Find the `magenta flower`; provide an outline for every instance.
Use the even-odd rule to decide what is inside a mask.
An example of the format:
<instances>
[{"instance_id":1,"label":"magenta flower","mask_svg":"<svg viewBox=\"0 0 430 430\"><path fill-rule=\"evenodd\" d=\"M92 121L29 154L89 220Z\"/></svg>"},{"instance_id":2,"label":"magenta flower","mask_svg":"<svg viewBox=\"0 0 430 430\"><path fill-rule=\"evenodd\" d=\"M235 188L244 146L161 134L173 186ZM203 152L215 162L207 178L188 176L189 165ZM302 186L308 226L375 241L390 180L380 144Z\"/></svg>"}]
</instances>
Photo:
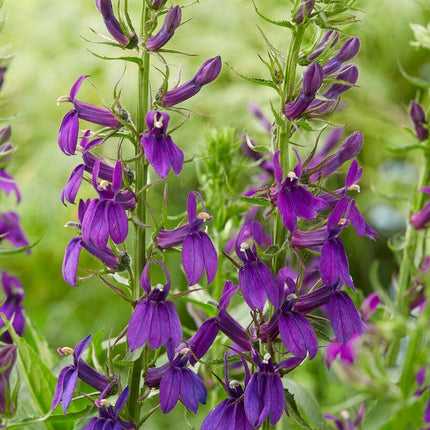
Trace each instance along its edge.
<instances>
[{"instance_id":1,"label":"magenta flower","mask_svg":"<svg viewBox=\"0 0 430 430\"><path fill-rule=\"evenodd\" d=\"M20 218L16 213L12 212L5 212L0 215L0 243L4 240L8 241L11 245L18 248L25 247L30 245L20 225ZM27 253L31 252L28 249Z\"/></svg>"},{"instance_id":2,"label":"magenta flower","mask_svg":"<svg viewBox=\"0 0 430 430\"><path fill-rule=\"evenodd\" d=\"M103 429L106 430L110 429L115 430L133 430L137 427L131 422L122 419L118 416L125 405L129 395L129 389L127 386L119 395L114 407L113 408L110 404L106 406L106 401L103 401L104 392L95 403L98 408L99 417L93 417L88 424L81 430L99 430Z\"/></svg>"},{"instance_id":3,"label":"magenta flower","mask_svg":"<svg viewBox=\"0 0 430 430\"><path fill-rule=\"evenodd\" d=\"M160 230L156 240L158 245L161 249L166 249L171 248L182 243L182 261L184 269L189 285L193 285L198 282L205 271L207 276L207 282L211 283L215 277L218 266L218 259L216 250L209 237L206 233L200 230L206 221L212 219L206 212L201 195L197 192L190 192L188 196L187 209L188 223L173 230ZM197 205L196 196L201 201L203 211L197 214Z\"/></svg>"},{"instance_id":4,"label":"magenta flower","mask_svg":"<svg viewBox=\"0 0 430 430\"><path fill-rule=\"evenodd\" d=\"M23 313L23 309L22 302L24 298L24 289L20 281L15 277L10 275L4 270L1 275L1 281L3 290L5 297L3 302L0 307L0 314L4 314L7 320L11 322L14 330L19 336L22 336L25 326L25 319ZM3 334L3 340L8 343L12 343L12 338L8 331ZM0 328L4 327L4 322L0 319Z\"/></svg>"},{"instance_id":5,"label":"magenta flower","mask_svg":"<svg viewBox=\"0 0 430 430\"><path fill-rule=\"evenodd\" d=\"M65 414L72 400L78 378L85 382L92 387L101 392L105 391L106 388L111 385L107 380L106 376L97 371L86 363L81 357L84 351L88 346L91 340L91 334L77 344L74 349L66 347L58 350L60 354L73 354L73 364L64 367L59 374L54 396L51 406L52 411L61 403L63 412Z\"/></svg>"},{"instance_id":6,"label":"magenta flower","mask_svg":"<svg viewBox=\"0 0 430 430\"><path fill-rule=\"evenodd\" d=\"M290 232L294 232L297 227L297 216L307 220L315 218L318 212L325 207L325 202L320 198L315 196L302 185L298 185L302 172L302 164L297 151L295 151L298 163L294 170L288 173L283 181L283 172L279 162L279 155L280 151L276 151L273 158L275 171L275 179L278 185L271 191L271 197L276 201L278 210L285 226Z\"/></svg>"},{"instance_id":7,"label":"magenta flower","mask_svg":"<svg viewBox=\"0 0 430 430\"><path fill-rule=\"evenodd\" d=\"M83 75L75 82L71 89L69 96L59 97L58 102L71 102L75 108L65 115L59 130L58 140L58 144L61 150L67 155L72 155L75 153L78 139L79 129L79 119L115 129L119 127L120 123L109 109L103 108L80 101L76 99L77 93L83 81L89 75Z\"/></svg>"},{"instance_id":8,"label":"magenta flower","mask_svg":"<svg viewBox=\"0 0 430 430\"><path fill-rule=\"evenodd\" d=\"M166 113L157 111L149 111L146 117L146 123L149 131L143 135L141 139L141 143L147 159L159 176L164 179L172 168L175 174L179 174L182 169L184 158L182 150L175 145L171 137L166 134L168 123L170 119L170 115Z\"/></svg>"},{"instance_id":9,"label":"magenta flower","mask_svg":"<svg viewBox=\"0 0 430 430\"><path fill-rule=\"evenodd\" d=\"M172 350L180 343L182 336L182 330L179 318L173 302L166 300L169 292L171 284L170 277L164 264L159 260L149 260L143 270L141 278L141 286L146 294L145 298L141 299L137 305L133 313L128 326L127 338L132 352L147 342L150 348L154 350L159 348L169 342L167 347ZM158 284L151 290L151 286L149 278L149 272L151 263L155 263L160 265L166 277L166 285Z\"/></svg>"},{"instance_id":10,"label":"magenta flower","mask_svg":"<svg viewBox=\"0 0 430 430\"><path fill-rule=\"evenodd\" d=\"M221 58L218 56L204 62L196 74L192 79L177 87L166 92L162 98L162 103L167 107L173 106L186 100L192 97L199 92L203 85L205 85L211 82L217 78L221 70L222 63L221 62Z\"/></svg>"},{"instance_id":11,"label":"magenta flower","mask_svg":"<svg viewBox=\"0 0 430 430\"><path fill-rule=\"evenodd\" d=\"M161 28L157 34L149 37L145 44L146 49L150 51L155 51L163 47L173 36L175 31L179 26L181 22L181 10L180 6L175 6L168 11L165 17L165 19Z\"/></svg>"},{"instance_id":12,"label":"magenta flower","mask_svg":"<svg viewBox=\"0 0 430 430\"><path fill-rule=\"evenodd\" d=\"M7 195L11 194L12 192L15 193L16 198L18 203L21 201L21 197L19 189L15 181L12 176L7 173L3 168L0 168L0 190L3 190L6 194Z\"/></svg>"}]
</instances>

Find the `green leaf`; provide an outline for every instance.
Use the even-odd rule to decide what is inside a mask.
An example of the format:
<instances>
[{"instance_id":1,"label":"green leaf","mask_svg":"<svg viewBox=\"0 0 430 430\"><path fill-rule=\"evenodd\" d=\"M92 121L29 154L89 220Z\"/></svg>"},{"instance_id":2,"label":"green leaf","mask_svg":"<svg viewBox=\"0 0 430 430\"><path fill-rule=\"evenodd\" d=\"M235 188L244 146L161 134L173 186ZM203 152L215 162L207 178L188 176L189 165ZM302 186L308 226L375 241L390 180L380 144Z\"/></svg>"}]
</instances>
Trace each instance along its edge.
<instances>
[{"instance_id":1,"label":"green leaf","mask_svg":"<svg viewBox=\"0 0 430 430\"><path fill-rule=\"evenodd\" d=\"M291 418L301 427L305 429L311 430L312 429L309 425L304 419L301 415L297 405L295 401L295 396L292 394L286 389L285 390L285 395L288 411Z\"/></svg>"},{"instance_id":2,"label":"green leaf","mask_svg":"<svg viewBox=\"0 0 430 430\"><path fill-rule=\"evenodd\" d=\"M89 52L98 58L105 60L119 60L131 62L136 63L140 68L142 64L142 60L140 58L136 57L125 56L119 57L109 57L100 55L90 50L89 51Z\"/></svg>"},{"instance_id":3,"label":"green leaf","mask_svg":"<svg viewBox=\"0 0 430 430\"><path fill-rule=\"evenodd\" d=\"M320 406L312 393L303 386L300 385L290 379L283 379L282 383L284 387L293 397L296 408L299 413L299 421L304 422L306 426L303 428L312 429L327 429L326 424Z\"/></svg>"},{"instance_id":4,"label":"green leaf","mask_svg":"<svg viewBox=\"0 0 430 430\"><path fill-rule=\"evenodd\" d=\"M5 324L12 338L13 342L18 347L18 358L17 360L18 370L21 377L21 381L26 387L30 395L30 397L39 416L42 416L42 421L46 419L50 414L51 403L54 395L56 379L50 370L45 364L42 358L24 339L17 335L11 323L3 318ZM56 427L45 421L46 428L50 430L55 430Z\"/></svg>"},{"instance_id":5,"label":"green leaf","mask_svg":"<svg viewBox=\"0 0 430 430\"><path fill-rule=\"evenodd\" d=\"M428 149L419 144L414 144L416 145L409 145L397 147L391 147L387 145L383 145L386 150L392 153L397 154L404 154L414 150L426 150Z\"/></svg>"},{"instance_id":6,"label":"green leaf","mask_svg":"<svg viewBox=\"0 0 430 430\"><path fill-rule=\"evenodd\" d=\"M412 84L424 89L429 89L430 87L430 83L426 81L419 78L414 77L410 75L405 71L399 61L398 60L397 64L400 72L405 79Z\"/></svg>"},{"instance_id":7,"label":"green leaf","mask_svg":"<svg viewBox=\"0 0 430 430\"><path fill-rule=\"evenodd\" d=\"M255 2L253 1L254 8L258 16L259 15L265 21L275 25L291 29L294 29L294 25L290 22L285 20L281 21L278 21L272 20L263 15L257 8Z\"/></svg>"},{"instance_id":8,"label":"green leaf","mask_svg":"<svg viewBox=\"0 0 430 430\"><path fill-rule=\"evenodd\" d=\"M239 76L248 81L254 83L265 86L267 86L273 89L278 93L279 93L279 89L275 83L269 80L261 78L253 77L249 77L242 74L236 71L230 64L226 63L227 66L235 73Z\"/></svg>"},{"instance_id":9,"label":"green leaf","mask_svg":"<svg viewBox=\"0 0 430 430\"><path fill-rule=\"evenodd\" d=\"M384 398L377 401L371 406L367 410L362 424L362 428L368 430L379 430L383 428L383 425L387 423L390 419L397 411L401 405L393 399ZM393 428L402 428L400 427L390 427Z\"/></svg>"}]
</instances>

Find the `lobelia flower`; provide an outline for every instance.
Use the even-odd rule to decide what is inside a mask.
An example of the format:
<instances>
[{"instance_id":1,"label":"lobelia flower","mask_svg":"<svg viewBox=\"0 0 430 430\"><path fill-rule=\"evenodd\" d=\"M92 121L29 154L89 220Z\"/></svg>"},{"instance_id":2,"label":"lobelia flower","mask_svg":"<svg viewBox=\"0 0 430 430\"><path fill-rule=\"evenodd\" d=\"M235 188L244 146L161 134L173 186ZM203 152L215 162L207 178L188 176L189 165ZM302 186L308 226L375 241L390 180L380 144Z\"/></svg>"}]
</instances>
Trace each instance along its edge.
<instances>
[{"instance_id":1,"label":"lobelia flower","mask_svg":"<svg viewBox=\"0 0 430 430\"><path fill-rule=\"evenodd\" d=\"M296 150L295 151L298 163L294 170L288 173L284 181L283 178L283 171L280 165L279 158L280 151L276 151L273 158L274 163L275 179L278 185L271 190L271 198L275 200L284 225L292 233L297 229L297 216L307 220L315 218L318 212L325 207L325 202L320 198L315 196L302 185L298 185L302 172L302 164L299 156Z\"/></svg>"},{"instance_id":2,"label":"lobelia flower","mask_svg":"<svg viewBox=\"0 0 430 430\"><path fill-rule=\"evenodd\" d=\"M4 314L7 320L11 322L14 330L20 337L23 334L25 326L25 319L23 315L23 311L22 302L24 298L24 289L19 280L15 277L10 275L4 270L1 275L1 281L3 290L5 297L3 302L0 307L0 314ZM12 339L10 334L7 330L3 335L2 339L8 343L12 343ZM2 319L0 319L0 328L4 327L4 323Z\"/></svg>"},{"instance_id":3,"label":"lobelia flower","mask_svg":"<svg viewBox=\"0 0 430 430\"><path fill-rule=\"evenodd\" d=\"M283 298L280 307L276 309L273 315L268 322L263 324L260 328L263 341L274 339L280 334L282 342L292 355L298 358L304 359L308 356L311 361L318 353L318 341L315 332L307 318L295 308L297 297L297 287L294 281L287 274L287 268L281 268L277 275L277 281L282 287L284 291Z\"/></svg>"},{"instance_id":4,"label":"lobelia flower","mask_svg":"<svg viewBox=\"0 0 430 430\"><path fill-rule=\"evenodd\" d=\"M344 346L340 343L330 343L327 347L324 357L328 368L329 368L334 360L339 356L341 362L352 364L355 361L357 353L357 342L360 336L354 333ZM380 303L380 296L376 293L372 293L364 300L359 310L363 322L367 323L369 318L376 310Z\"/></svg>"},{"instance_id":5,"label":"lobelia flower","mask_svg":"<svg viewBox=\"0 0 430 430\"><path fill-rule=\"evenodd\" d=\"M25 247L30 245L28 241L25 236L23 231L19 224L20 218L16 213L12 212L5 212L0 215L0 244L2 240L7 240L12 246L20 248L21 247ZM30 254L30 249L25 252Z\"/></svg>"},{"instance_id":6,"label":"lobelia flower","mask_svg":"<svg viewBox=\"0 0 430 430\"><path fill-rule=\"evenodd\" d=\"M95 403L98 409L99 417L93 417L87 425L81 430L99 430L103 429L108 430L110 429L115 430L133 430L137 427L131 422L122 419L118 416L125 405L129 395L129 389L127 386L119 395L114 407L106 400L103 398L104 392Z\"/></svg>"},{"instance_id":7,"label":"lobelia flower","mask_svg":"<svg viewBox=\"0 0 430 430\"><path fill-rule=\"evenodd\" d=\"M301 4L294 18L294 21L299 24L303 22L305 17L305 15L308 19L315 5L315 0L301 0Z\"/></svg>"},{"instance_id":8,"label":"lobelia flower","mask_svg":"<svg viewBox=\"0 0 430 430\"><path fill-rule=\"evenodd\" d=\"M357 55L360 48L360 41L358 37L354 36L345 41L345 42L339 50L337 54L325 63L322 68L324 77L329 75L337 71L342 67L343 63L350 60Z\"/></svg>"},{"instance_id":9,"label":"lobelia flower","mask_svg":"<svg viewBox=\"0 0 430 430\"><path fill-rule=\"evenodd\" d=\"M174 357L169 354L169 361L159 368L148 368L145 379L149 387L159 387L159 401L162 412L166 414L174 408L179 400L196 415L199 403L206 404L207 391L205 386L197 374L186 367L192 354L191 350L185 348Z\"/></svg>"},{"instance_id":10,"label":"lobelia flower","mask_svg":"<svg viewBox=\"0 0 430 430\"><path fill-rule=\"evenodd\" d=\"M270 354L266 354L262 360L254 349L252 353L252 358L258 369L252 376L245 389L244 398L244 405L246 416L250 423L255 427L261 426L266 419L269 418L271 425L275 425L281 418L285 407L285 396L281 378L274 365Z\"/></svg>"},{"instance_id":11,"label":"lobelia flower","mask_svg":"<svg viewBox=\"0 0 430 430\"><path fill-rule=\"evenodd\" d=\"M329 30L324 36L312 52L307 56L307 60L310 62L317 58L319 56L327 49L330 47L332 47L338 42L339 38L339 32L336 30Z\"/></svg>"},{"instance_id":12,"label":"lobelia flower","mask_svg":"<svg viewBox=\"0 0 430 430\"><path fill-rule=\"evenodd\" d=\"M203 421L201 426L201 430L226 430L230 429L241 430L253 430L254 426L249 421L245 413L244 402L244 391L240 383L235 380L229 380L228 375L228 371L227 352L224 356L225 380L225 384L222 385L230 398L225 399L212 410L209 413ZM249 371L245 363L244 362L245 374L245 388L248 383L250 378Z\"/></svg>"},{"instance_id":13,"label":"lobelia flower","mask_svg":"<svg viewBox=\"0 0 430 430\"><path fill-rule=\"evenodd\" d=\"M427 226L430 220L430 201L425 204L421 210L411 215L410 220L412 226L417 230L425 229ZM430 195L430 187L423 187L420 191Z\"/></svg>"},{"instance_id":14,"label":"lobelia flower","mask_svg":"<svg viewBox=\"0 0 430 430\"><path fill-rule=\"evenodd\" d=\"M415 101L411 101L409 110L410 116L414 124L416 137L421 141L424 141L428 139L429 133L428 127L428 123L426 119L425 113L421 105Z\"/></svg>"},{"instance_id":15,"label":"lobelia flower","mask_svg":"<svg viewBox=\"0 0 430 430\"><path fill-rule=\"evenodd\" d=\"M148 38L145 44L146 49L150 51L155 51L159 49L165 45L173 36L175 31L179 26L181 22L181 10L180 6L176 6L168 10L166 14L165 19L161 28L157 34L149 37Z\"/></svg>"},{"instance_id":16,"label":"lobelia flower","mask_svg":"<svg viewBox=\"0 0 430 430\"><path fill-rule=\"evenodd\" d=\"M192 97L199 92L203 85L205 85L211 82L217 78L221 70L222 65L220 55L207 60L204 62L196 74L192 79L177 87L166 92L163 96L161 100L164 106L169 107L182 102Z\"/></svg>"},{"instance_id":17,"label":"lobelia flower","mask_svg":"<svg viewBox=\"0 0 430 430\"><path fill-rule=\"evenodd\" d=\"M190 192L188 196L187 207L187 211L188 223L173 230L167 230L161 229L156 239L158 246L162 249L166 249L171 248L182 243L182 262L187 279L190 286L198 282L205 270L207 277L207 282L211 283L215 277L218 265L218 259L216 250L209 237L206 233L200 230L204 223L212 218L207 213L201 195L197 192ZM196 197L198 197L202 205L203 211L197 214L197 202Z\"/></svg>"},{"instance_id":18,"label":"lobelia flower","mask_svg":"<svg viewBox=\"0 0 430 430\"><path fill-rule=\"evenodd\" d=\"M73 354L73 364L68 365L61 370L58 379L53 400L50 408L53 410L61 403L63 412L65 414L72 400L78 378L85 382L92 387L100 392L104 392L108 386L112 389L112 385L107 379L105 375L99 372L87 364L81 357L84 351L90 343L92 336L89 335L78 343L73 350L69 347L59 348L58 352L63 355L68 354Z\"/></svg>"},{"instance_id":19,"label":"lobelia flower","mask_svg":"<svg viewBox=\"0 0 430 430\"><path fill-rule=\"evenodd\" d=\"M270 133L272 129L272 124L262 111L259 106L253 103L249 103L248 106L249 111L259 120L260 120L261 124L266 131Z\"/></svg>"},{"instance_id":20,"label":"lobelia flower","mask_svg":"<svg viewBox=\"0 0 430 430\"><path fill-rule=\"evenodd\" d=\"M108 31L120 45L129 48L133 48L137 43L137 39L134 33L128 37L125 33L124 33L120 24L113 12L111 0L95 0L96 7L102 15L106 27Z\"/></svg>"},{"instance_id":21,"label":"lobelia flower","mask_svg":"<svg viewBox=\"0 0 430 430\"><path fill-rule=\"evenodd\" d=\"M12 416L14 413L16 408L14 404L14 397L11 391L10 382L10 375L12 371L16 361L17 355L17 346L12 344L4 346L0 349L0 414L4 416Z\"/></svg>"},{"instance_id":22,"label":"lobelia flower","mask_svg":"<svg viewBox=\"0 0 430 430\"><path fill-rule=\"evenodd\" d=\"M273 273L267 265L259 259L257 252L256 243L261 247L263 235L261 226L257 221L253 221L249 224L243 225L236 239L235 246L235 251L237 255L241 260L243 264L239 270L239 285L246 302L251 309L257 308L262 311L268 298L275 307L279 306L281 295L282 293L277 284Z\"/></svg>"},{"instance_id":23,"label":"lobelia flower","mask_svg":"<svg viewBox=\"0 0 430 430\"><path fill-rule=\"evenodd\" d=\"M352 423L350 415L346 410L340 412L340 419L330 414L324 414L324 418L325 418L334 422L338 430L357 430L362 428L361 423L363 419L365 411L365 404L363 404L357 413L356 418Z\"/></svg>"},{"instance_id":24,"label":"lobelia flower","mask_svg":"<svg viewBox=\"0 0 430 430\"><path fill-rule=\"evenodd\" d=\"M164 179L172 168L175 174L179 174L182 169L184 159L184 155L181 149L175 145L171 137L166 134L170 117L167 113L156 111L149 111L146 117L146 123L148 128L148 132L144 134L141 139L141 143L146 157L158 175Z\"/></svg>"},{"instance_id":25,"label":"lobelia flower","mask_svg":"<svg viewBox=\"0 0 430 430\"><path fill-rule=\"evenodd\" d=\"M317 92L323 84L323 70L320 64L314 61L306 70L304 74L302 86L299 94L294 102L287 102L284 111L286 116L289 120L293 120L299 117L309 106L314 100Z\"/></svg>"},{"instance_id":26,"label":"lobelia flower","mask_svg":"<svg viewBox=\"0 0 430 430\"><path fill-rule=\"evenodd\" d=\"M121 125L109 109L100 107L77 100L76 95L82 83L89 75L83 75L75 82L71 89L69 96L63 96L58 99L56 103L65 102L71 102L75 108L65 115L60 126L58 138L58 144L61 150L67 155L72 155L75 153L78 139L79 129L79 119L111 128L116 129Z\"/></svg>"},{"instance_id":27,"label":"lobelia flower","mask_svg":"<svg viewBox=\"0 0 430 430\"><path fill-rule=\"evenodd\" d=\"M135 350L147 342L150 348L154 350L159 348L167 343L167 348L172 350L180 343L182 336L182 330L179 318L173 302L166 300L169 292L171 284L170 277L164 264L159 260L154 259L147 262L143 270L141 278L141 286L146 294L145 298L141 299L134 310L128 326L127 337L131 352ZM149 274L150 267L153 262L160 265L166 277L166 285L158 284L151 289Z\"/></svg>"},{"instance_id":28,"label":"lobelia flower","mask_svg":"<svg viewBox=\"0 0 430 430\"><path fill-rule=\"evenodd\" d=\"M110 237L115 244L119 244L124 242L128 234L128 219L126 209L131 209L135 203L134 195L130 192L121 194L122 178L122 164L118 159L115 166L111 185L106 180L98 184L98 177L100 165L100 160L96 160L93 170L92 182L99 195L99 199L94 199L89 202L82 219L82 235L83 239L87 244L91 241L99 248L105 248ZM123 197L130 198L124 201Z\"/></svg>"},{"instance_id":29,"label":"lobelia flower","mask_svg":"<svg viewBox=\"0 0 430 430\"><path fill-rule=\"evenodd\" d=\"M166 0L149 0L149 2L154 10L157 10L161 8L166 2Z\"/></svg>"},{"instance_id":30,"label":"lobelia flower","mask_svg":"<svg viewBox=\"0 0 430 430\"><path fill-rule=\"evenodd\" d=\"M21 196L20 191L15 181L12 176L7 173L3 168L0 168L0 189L4 191L7 195L11 194L12 192L15 193L15 194L18 204L21 200Z\"/></svg>"}]
</instances>

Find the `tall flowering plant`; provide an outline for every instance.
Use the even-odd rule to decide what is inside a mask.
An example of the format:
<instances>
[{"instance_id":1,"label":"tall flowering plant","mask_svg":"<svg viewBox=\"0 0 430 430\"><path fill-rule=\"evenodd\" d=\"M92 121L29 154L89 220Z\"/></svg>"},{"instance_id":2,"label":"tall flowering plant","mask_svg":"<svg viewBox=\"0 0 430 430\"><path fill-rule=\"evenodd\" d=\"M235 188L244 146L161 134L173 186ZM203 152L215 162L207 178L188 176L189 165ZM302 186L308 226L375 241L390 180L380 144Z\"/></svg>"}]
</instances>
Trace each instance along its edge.
<instances>
[{"instance_id":1,"label":"tall flowering plant","mask_svg":"<svg viewBox=\"0 0 430 430\"><path fill-rule=\"evenodd\" d=\"M268 72L268 78L246 76L237 71L246 80L273 89L270 117L258 106L250 104L250 110L267 132L258 142L246 133L213 132L199 167L200 188L185 190L179 178L189 157L184 144L174 133L179 126L187 127L188 107L223 71L220 55L204 60L189 80L172 85L170 40L187 24L182 18L185 7L154 0L141 1L140 17L131 16L128 2L112 4L111 0L94 1L109 36L102 35L105 44L120 54L110 58L130 62L137 70L137 112L127 109L116 86L111 102L91 104L81 98L79 89L93 79L82 71L67 94L57 100L70 106L59 127L58 148L67 156L78 160L59 196L63 204L76 206L76 219L65 224L75 232L65 249L62 272L65 283L77 288L89 277L97 278L129 306L128 324L104 342L96 326L72 348L60 346L57 353L65 357L54 369L55 377L37 355L44 348L35 336L30 344L23 343L21 361L36 363L36 375L23 368L34 398L40 397L38 419L9 422L16 427L43 422L48 428L119 429L141 429L158 414L168 414L177 408L185 408L187 418L198 413L203 430L278 428L297 425L303 428L326 428L332 420L338 428L357 428L382 407L369 393L350 404L359 409L354 420L348 415L323 414L318 405L309 410L314 398L293 379L300 369L318 361L336 367L338 360L347 378L363 366L363 381L372 381L361 350L384 349L388 365L394 367L402 353L400 336L387 340L372 328L371 317L381 305L381 295L371 294L358 309L357 285L350 272L349 260L353 251L344 246L344 231L348 229L364 240L375 240L379 236L360 211L355 198L363 172L358 157L366 139L361 132L336 125L336 115L345 93L354 90L360 73L354 62L360 48L360 39L343 31L353 20L354 1L296 0L281 21L266 16L253 4L260 18L286 33L290 40L285 52L272 45L266 35L268 57L260 57ZM399 414L414 400L427 395L426 366L418 368L413 361L427 317L426 297L416 277L413 300L405 300L414 274L407 262L421 263L420 272L425 273L429 262L417 252L418 231L427 228L429 211L420 192L415 203L398 278L395 312L408 320L411 310L419 313L417 329L410 335L406 359L397 382L388 384ZM4 272L2 279L6 290L15 293L3 306L5 316L13 315L3 334L14 340L23 332L20 283ZM428 141L427 115L415 101L410 110L418 140ZM17 357L14 347L4 349L3 392L10 392L9 372ZM173 182L183 192L182 215L173 214L168 192ZM97 267L83 267L81 253L93 255ZM420 190L428 194L428 166ZM244 166L257 173L244 179ZM4 189L19 196L19 191L10 185ZM164 195L158 210L157 194ZM171 219L182 219L177 225L170 224ZM17 246L16 235L8 241ZM428 421L428 405L423 420ZM36 383L36 376L46 385Z\"/></svg>"}]
</instances>

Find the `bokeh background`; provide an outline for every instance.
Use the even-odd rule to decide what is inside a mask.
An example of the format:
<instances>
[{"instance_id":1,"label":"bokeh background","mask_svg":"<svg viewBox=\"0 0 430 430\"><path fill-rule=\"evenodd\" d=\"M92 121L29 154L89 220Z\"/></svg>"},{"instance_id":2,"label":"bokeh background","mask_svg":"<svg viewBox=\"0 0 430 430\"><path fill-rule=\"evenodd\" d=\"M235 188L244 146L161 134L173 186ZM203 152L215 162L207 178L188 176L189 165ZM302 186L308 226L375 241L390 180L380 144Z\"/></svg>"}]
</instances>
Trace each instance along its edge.
<instances>
[{"instance_id":1,"label":"bokeh background","mask_svg":"<svg viewBox=\"0 0 430 430\"><path fill-rule=\"evenodd\" d=\"M30 254L0 257L0 266L20 278L26 290L25 307L34 324L47 338L51 346L73 345L88 334L89 327L104 328L107 336L114 323L116 332L125 324L129 314L127 306L118 303L113 294L96 280L81 283L76 289L67 286L60 275L64 250L74 231L63 227L68 220L76 220L76 207L62 206L60 192L77 161L61 153L56 142L59 125L69 106L56 104L57 97L68 93L72 84L80 75L88 74L98 90L108 101L112 99L112 88L122 74L123 104L133 113L136 102L134 67L117 61L102 61L89 51L110 55L115 51L88 41L102 41L93 31L106 34L103 22L92 0L4 0L5 25L0 42L2 52L13 54L2 91L1 114L12 125L14 142L19 148L9 170L21 187L23 202L17 207L13 198L1 199L1 208L18 211L30 242L40 241ZM412 199L420 160L412 155L396 155L386 149L414 143L414 138L404 127L411 127L407 111L409 101L419 95L416 88L401 75L399 63L408 74L430 80L430 52L412 47L409 42L414 39L409 23L426 24L430 18L430 11L414 0L358 0L357 22L347 28L348 33L360 36L362 47L356 61L360 71L358 86L343 97L347 108L333 119L339 124L346 124L349 131L361 130L365 137L365 145L358 158L364 170L358 206L381 236L375 243L366 239L357 241L353 232L345 232L344 237L356 286L367 294L372 288L370 274L376 271L384 285L389 289L397 256L386 247L388 241L396 244L404 229L408 208L407 203ZM226 62L245 75L266 77L266 70L256 54L266 56L266 48L257 26L264 30L274 45L284 50L288 42L288 31L276 31L258 18L250 0L205 0L183 11L184 20L191 19L178 30L168 47L198 55L192 58L172 54L167 57L175 74L182 66L182 80L189 79L205 59L220 54L225 62L220 78L187 103L187 107L203 114L197 115L175 134L175 142L184 148L187 160L201 152L205 142L203 129L213 127L234 127L238 132L246 129L256 140L265 138L263 131L247 111L247 103L256 102L270 116L270 102L275 96L270 91L243 80L228 67ZM289 8L289 1L266 0L257 2L262 12L273 18L281 18ZM195 180L195 162L186 164L182 187L174 198L184 207L186 194ZM86 82L79 94L81 99L98 104L100 99L97 91Z\"/></svg>"}]
</instances>

